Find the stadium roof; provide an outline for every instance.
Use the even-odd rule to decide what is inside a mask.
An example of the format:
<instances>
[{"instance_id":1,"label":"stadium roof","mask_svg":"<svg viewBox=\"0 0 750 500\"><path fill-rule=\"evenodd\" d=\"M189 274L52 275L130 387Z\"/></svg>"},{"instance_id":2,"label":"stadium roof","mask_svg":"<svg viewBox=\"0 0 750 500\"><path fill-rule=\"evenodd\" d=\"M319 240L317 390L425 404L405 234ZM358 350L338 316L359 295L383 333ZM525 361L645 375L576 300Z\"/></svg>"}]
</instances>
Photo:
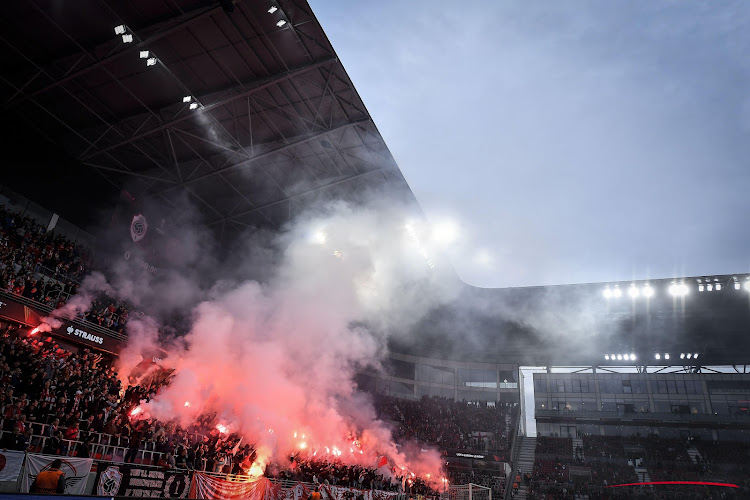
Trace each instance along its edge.
<instances>
[{"instance_id":1,"label":"stadium roof","mask_svg":"<svg viewBox=\"0 0 750 500\"><path fill-rule=\"evenodd\" d=\"M275 0L211 2L193 0L135 0L113 3L100 0L82 0L73 8L62 9L55 1L23 0L5 5L3 18L0 86L6 98L2 108L5 125L22 121L51 143L61 145L70 156L91 168L69 182L89 182L93 171L117 190L126 186L130 192L161 198L177 207L177 199L187 193L201 209L207 223L224 231L261 226L278 227L318 196L353 199L361 192L384 186L414 203L413 195L311 9L305 1Z\"/></svg>"}]
</instances>

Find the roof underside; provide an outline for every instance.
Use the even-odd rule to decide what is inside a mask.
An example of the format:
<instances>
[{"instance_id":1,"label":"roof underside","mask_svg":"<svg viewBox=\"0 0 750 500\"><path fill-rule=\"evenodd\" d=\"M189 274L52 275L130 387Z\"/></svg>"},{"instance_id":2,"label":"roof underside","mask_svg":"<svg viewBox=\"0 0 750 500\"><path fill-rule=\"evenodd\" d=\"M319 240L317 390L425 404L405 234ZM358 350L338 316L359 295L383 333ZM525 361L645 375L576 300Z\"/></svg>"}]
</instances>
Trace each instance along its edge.
<instances>
[{"instance_id":1,"label":"roof underside","mask_svg":"<svg viewBox=\"0 0 750 500\"><path fill-rule=\"evenodd\" d=\"M177 206L176 200L188 193L209 224L224 231L249 227L279 227L319 197L356 200L360 193L382 188L414 204L414 198L394 160L307 2L299 0L238 0L229 13L217 2L186 0L80 0L72 7L49 0L19 0L5 6L0 39L5 49L1 54L5 119L22 120L48 141L63 146L67 152L118 189L127 187ZM113 28L124 24L134 40L126 44ZM157 61L150 67L141 50Z\"/></svg>"}]
</instances>

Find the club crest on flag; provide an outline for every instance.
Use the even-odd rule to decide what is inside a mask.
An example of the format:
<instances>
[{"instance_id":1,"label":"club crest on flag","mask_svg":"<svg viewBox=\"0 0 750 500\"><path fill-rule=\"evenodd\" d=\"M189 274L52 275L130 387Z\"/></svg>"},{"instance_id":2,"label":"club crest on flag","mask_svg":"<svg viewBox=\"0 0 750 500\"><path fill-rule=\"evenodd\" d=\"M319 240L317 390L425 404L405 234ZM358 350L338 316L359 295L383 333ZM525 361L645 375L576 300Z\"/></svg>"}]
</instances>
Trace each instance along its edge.
<instances>
[{"instance_id":1,"label":"club crest on flag","mask_svg":"<svg viewBox=\"0 0 750 500\"><path fill-rule=\"evenodd\" d=\"M146 218L142 214L138 214L133 217L130 228L130 232L132 240L136 243L144 238L147 232L148 226Z\"/></svg>"},{"instance_id":2,"label":"club crest on flag","mask_svg":"<svg viewBox=\"0 0 750 500\"><path fill-rule=\"evenodd\" d=\"M97 494L107 496L115 496L119 489L123 476L118 467L116 466L111 466L100 476L97 488Z\"/></svg>"}]
</instances>

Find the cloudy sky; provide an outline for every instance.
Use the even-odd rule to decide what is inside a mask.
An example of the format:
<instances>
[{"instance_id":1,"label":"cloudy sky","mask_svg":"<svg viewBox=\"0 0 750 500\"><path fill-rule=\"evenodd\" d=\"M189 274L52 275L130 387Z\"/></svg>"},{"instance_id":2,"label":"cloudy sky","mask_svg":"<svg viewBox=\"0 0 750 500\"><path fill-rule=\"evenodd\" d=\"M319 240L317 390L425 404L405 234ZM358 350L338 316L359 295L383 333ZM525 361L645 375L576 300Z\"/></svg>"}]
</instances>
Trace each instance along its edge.
<instances>
[{"instance_id":1,"label":"cloudy sky","mask_svg":"<svg viewBox=\"0 0 750 500\"><path fill-rule=\"evenodd\" d=\"M429 219L437 223L455 223L460 234L445 250L462 279L476 286L500 287L750 272L750 2L743 0L718 2L633 0L544 2L504 1L380 0L373 2L342 0L309 0L315 12Z\"/></svg>"}]
</instances>

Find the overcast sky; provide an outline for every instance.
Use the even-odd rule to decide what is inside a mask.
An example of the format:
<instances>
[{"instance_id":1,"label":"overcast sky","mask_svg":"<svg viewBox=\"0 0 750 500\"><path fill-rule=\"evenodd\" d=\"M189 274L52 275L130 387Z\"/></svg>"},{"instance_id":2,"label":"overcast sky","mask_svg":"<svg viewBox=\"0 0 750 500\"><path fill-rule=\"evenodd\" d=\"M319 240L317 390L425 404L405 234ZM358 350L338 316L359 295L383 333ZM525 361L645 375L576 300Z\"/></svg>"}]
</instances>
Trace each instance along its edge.
<instances>
[{"instance_id":1,"label":"overcast sky","mask_svg":"<svg viewBox=\"0 0 750 500\"><path fill-rule=\"evenodd\" d=\"M380 0L373 2L342 0L309 1L423 209L432 221L455 220L462 232L447 252L463 281L479 286L498 287L639 279L750 272L750 1L725 1L496 1Z\"/></svg>"}]
</instances>

